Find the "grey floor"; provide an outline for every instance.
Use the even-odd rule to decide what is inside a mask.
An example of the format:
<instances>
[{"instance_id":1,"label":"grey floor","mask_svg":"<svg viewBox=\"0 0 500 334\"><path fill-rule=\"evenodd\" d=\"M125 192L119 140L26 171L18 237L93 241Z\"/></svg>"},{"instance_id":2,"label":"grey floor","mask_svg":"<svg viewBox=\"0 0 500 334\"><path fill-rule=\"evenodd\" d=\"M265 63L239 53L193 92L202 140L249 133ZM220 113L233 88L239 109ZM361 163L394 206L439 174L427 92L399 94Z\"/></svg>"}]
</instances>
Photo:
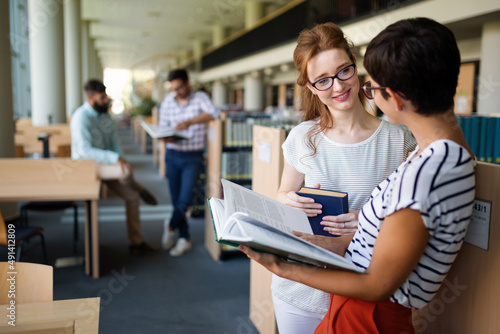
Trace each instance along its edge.
<instances>
[{"instance_id":1,"label":"grey floor","mask_svg":"<svg viewBox=\"0 0 500 334\"><path fill-rule=\"evenodd\" d=\"M99 205L101 278L95 279L86 276L82 265L54 269L54 300L101 296L101 306L99 324L100 333L202 333L207 334L258 333L248 316L249 300L249 260L238 252L227 253L223 261L215 262L209 255L204 246L204 218L190 218L193 247L193 251L179 258L170 257L166 251L151 255L133 256L129 254L124 217L124 205L120 199L112 195L108 198L101 200ZM141 154L129 129L119 129L126 159L130 161L135 169L136 179L157 196L159 202L157 206L141 205L142 230L146 240L152 245L159 248L164 219L170 216L172 209L166 180L158 175L157 168L153 166L151 153ZM50 213L29 213L29 224L44 227L50 264L54 266L56 259L74 256L72 239L73 223L72 210ZM33 247L23 255L22 262L42 262L40 250L35 239L27 248ZM84 214L83 203L80 203L80 237L76 255L83 256L83 229ZM2 249L0 255L5 258L6 251Z\"/></svg>"}]
</instances>

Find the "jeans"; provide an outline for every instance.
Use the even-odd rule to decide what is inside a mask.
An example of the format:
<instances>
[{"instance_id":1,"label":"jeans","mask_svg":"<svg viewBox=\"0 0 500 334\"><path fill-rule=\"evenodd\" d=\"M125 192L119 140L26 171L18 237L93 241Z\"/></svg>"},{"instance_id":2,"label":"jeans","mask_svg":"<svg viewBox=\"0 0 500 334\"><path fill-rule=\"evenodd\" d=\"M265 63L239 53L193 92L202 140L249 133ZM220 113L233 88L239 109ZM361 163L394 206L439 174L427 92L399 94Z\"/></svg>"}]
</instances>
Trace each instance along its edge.
<instances>
[{"instance_id":1,"label":"jeans","mask_svg":"<svg viewBox=\"0 0 500 334\"><path fill-rule=\"evenodd\" d=\"M194 195L195 185L200 172L202 161L203 151L184 152L168 149L165 158L167 169L167 174L172 202L174 206L174 211L171 219L169 225L172 230L179 230L179 238L190 239L189 230L185 213L192 200Z\"/></svg>"}]
</instances>

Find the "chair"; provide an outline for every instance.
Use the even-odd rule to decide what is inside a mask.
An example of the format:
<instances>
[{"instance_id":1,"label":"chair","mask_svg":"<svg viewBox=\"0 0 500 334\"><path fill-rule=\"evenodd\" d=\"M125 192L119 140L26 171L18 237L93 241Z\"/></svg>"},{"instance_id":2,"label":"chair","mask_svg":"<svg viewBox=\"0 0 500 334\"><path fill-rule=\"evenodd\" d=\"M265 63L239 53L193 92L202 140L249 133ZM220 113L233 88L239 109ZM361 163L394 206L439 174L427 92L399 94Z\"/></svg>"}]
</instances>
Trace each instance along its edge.
<instances>
[{"instance_id":1,"label":"chair","mask_svg":"<svg viewBox=\"0 0 500 334\"><path fill-rule=\"evenodd\" d=\"M51 202L30 202L23 204L20 208L21 220L23 225L28 226L28 211L48 212L55 211L59 211L64 210L68 208L73 208L74 217L73 246L73 250L75 254L77 251L77 241L79 240L78 225L78 207L77 202L73 201L58 201L54 202L50 201ZM71 157L71 144L62 144L57 146L57 157ZM48 148L48 137L46 137L47 143L46 147L44 147L44 157L49 155Z\"/></svg>"},{"instance_id":2,"label":"chair","mask_svg":"<svg viewBox=\"0 0 500 334\"><path fill-rule=\"evenodd\" d=\"M10 288L10 282L8 279L15 275L15 299L16 303L45 302L53 300L53 267L48 265L22 262L14 263L14 269L10 268L11 264L8 262L0 262L0 291L5 292L0 294L0 304L10 304L10 299L7 292ZM15 272L17 274L8 274L11 272Z\"/></svg>"},{"instance_id":3,"label":"chair","mask_svg":"<svg viewBox=\"0 0 500 334\"><path fill-rule=\"evenodd\" d=\"M28 202L20 206L20 210L21 220L22 226L28 227L28 211L48 212L64 210L68 208L73 208L74 221L73 242L73 250L76 254L77 250L77 241L79 240L78 225L78 205L76 201L59 201L55 202L50 201L46 202Z\"/></svg>"},{"instance_id":4,"label":"chair","mask_svg":"<svg viewBox=\"0 0 500 334\"><path fill-rule=\"evenodd\" d=\"M45 240L43 234L43 228L39 227L31 226L15 226L15 228L8 228L0 211L0 245L10 247L15 246L8 242L13 239L9 239L9 233L11 233L15 236L14 245L15 243L16 262L19 262L21 257L22 252L25 242L36 236L40 236L44 262L44 263L48 264L46 251Z\"/></svg>"}]
</instances>

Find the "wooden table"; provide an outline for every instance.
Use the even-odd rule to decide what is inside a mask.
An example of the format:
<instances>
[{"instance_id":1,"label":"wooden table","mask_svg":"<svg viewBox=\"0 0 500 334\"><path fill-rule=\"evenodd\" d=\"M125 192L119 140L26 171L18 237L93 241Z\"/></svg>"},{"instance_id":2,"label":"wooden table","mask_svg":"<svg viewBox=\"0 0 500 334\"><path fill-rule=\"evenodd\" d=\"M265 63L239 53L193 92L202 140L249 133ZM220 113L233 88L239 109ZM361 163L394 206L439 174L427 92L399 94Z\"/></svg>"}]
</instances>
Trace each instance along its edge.
<instances>
[{"instance_id":1,"label":"wooden table","mask_svg":"<svg viewBox=\"0 0 500 334\"><path fill-rule=\"evenodd\" d=\"M9 324L11 314L13 313L7 308L11 305L0 305L0 333L78 333L87 334L98 333L100 304L100 298L96 297L94 298L88 298L28 303L16 304L14 312L15 326Z\"/></svg>"},{"instance_id":2,"label":"wooden table","mask_svg":"<svg viewBox=\"0 0 500 334\"><path fill-rule=\"evenodd\" d=\"M68 158L38 159L10 158L0 159L0 202L37 201L84 201L86 209L85 234L85 273L95 278L99 278L99 231L97 209L97 203L99 196L100 182L97 177L95 162L91 160L72 160Z\"/></svg>"}]
</instances>

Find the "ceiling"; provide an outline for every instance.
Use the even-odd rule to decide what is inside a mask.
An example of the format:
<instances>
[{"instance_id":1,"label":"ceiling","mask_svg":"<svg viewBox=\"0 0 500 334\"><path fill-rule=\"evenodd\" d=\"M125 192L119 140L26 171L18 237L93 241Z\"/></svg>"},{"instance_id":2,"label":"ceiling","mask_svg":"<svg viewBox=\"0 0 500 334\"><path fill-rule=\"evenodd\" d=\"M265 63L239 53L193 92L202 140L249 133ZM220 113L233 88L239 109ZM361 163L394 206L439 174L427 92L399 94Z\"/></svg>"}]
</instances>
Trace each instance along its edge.
<instances>
[{"instance_id":1,"label":"ceiling","mask_svg":"<svg viewBox=\"0 0 500 334\"><path fill-rule=\"evenodd\" d=\"M103 68L151 69L156 71L178 65L191 56L196 43L202 43L203 48L212 46L214 26L223 26L227 37L245 28L245 4L247 0L93 0L81 0L82 12L82 19L89 21L89 32L101 61ZM290 0L262 0L265 16L294 1Z\"/></svg>"}]
</instances>

